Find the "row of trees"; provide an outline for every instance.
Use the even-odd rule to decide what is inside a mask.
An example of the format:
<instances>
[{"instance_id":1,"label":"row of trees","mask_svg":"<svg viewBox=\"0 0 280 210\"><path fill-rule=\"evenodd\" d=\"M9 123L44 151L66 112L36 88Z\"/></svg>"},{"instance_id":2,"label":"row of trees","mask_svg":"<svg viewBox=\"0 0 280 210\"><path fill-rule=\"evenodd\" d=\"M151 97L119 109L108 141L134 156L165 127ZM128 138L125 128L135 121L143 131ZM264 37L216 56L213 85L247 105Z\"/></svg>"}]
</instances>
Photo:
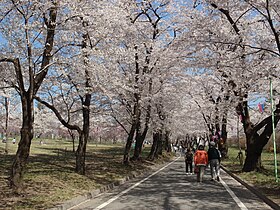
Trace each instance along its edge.
<instances>
[{"instance_id":1,"label":"row of trees","mask_svg":"<svg viewBox=\"0 0 280 210\"><path fill-rule=\"evenodd\" d=\"M241 116L247 143L247 154L243 170L248 171L255 170L263 148L271 135L272 129L271 115L267 114L264 120L254 122L250 117L249 105L253 98L268 98L268 76L279 82L279 57L280 53L279 34L279 18L277 1L209 1L151 0L79 1L59 0L32 2L28 0L3 0L0 4L0 46L1 90L16 91L21 102L22 123L20 140L17 153L11 169L10 184L16 190L20 189L23 171L27 162L34 133L34 107L39 103L51 110L62 125L79 136L79 142L76 152L76 173L85 174L86 158L86 147L91 127L105 121L109 124L118 123L127 135L123 161L126 165L131 160L141 160L141 149L147 134L152 133L153 143L149 158L153 159L165 149L170 150L170 139L179 135L208 133L214 135L219 132L226 146L228 120L237 115ZM136 142L133 157L129 157L133 141ZM278 102L275 114L279 113L280 107ZM276 115L275 126L279 120L279 115Z\"/></svg>"}]
</instances>

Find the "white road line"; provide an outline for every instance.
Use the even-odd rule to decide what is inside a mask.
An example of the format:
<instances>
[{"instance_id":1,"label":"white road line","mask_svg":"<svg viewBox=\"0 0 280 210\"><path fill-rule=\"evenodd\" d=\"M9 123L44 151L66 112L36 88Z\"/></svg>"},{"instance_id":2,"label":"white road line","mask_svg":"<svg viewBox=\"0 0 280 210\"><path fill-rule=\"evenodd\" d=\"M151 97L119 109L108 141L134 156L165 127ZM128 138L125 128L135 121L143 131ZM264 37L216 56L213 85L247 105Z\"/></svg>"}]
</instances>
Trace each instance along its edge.
<instances>
[{"instance_id":1,"label":"white road line","mask_svg":"<svg viewBox=\"0 0 280 210\"><path fill-rule=\"evenodd\" d=\"M233 198L236 203L240 208L240 209L244 210L248 210L247 208L234 193L224 181L220 178L220 181L225 188L228 192L232 198Z\"/></svg>"},{"instance_id":2,"label":"white road line","mask_svg":"<svg viewBox=\"0 0 280 210\"><path fill-rule=\"evenodd\" d=\"M91 200L95 198L97 198L104 194L105 193L101 193L89 199L87 199L84 201L78 204L67 209L67 210L71 210L85 203L86 203Z\"/></svg>"},{"instance_id":3,"label":"white road line","mask_svg":"<svg viewBox=\"0 0 280 210\"><path fill-rule=\"evenodd\" d=\"M180 158L180 156L173 161L160 169L147 177L137 183L125 190L121 192L112 198L92 210L99 210L103 208L117 199L124 194L128 192L132 189L136 187L145 181L153 176L167 167L176 161Z\"/></svg>"},{"instance_id":4,"label":"white road line","mask_svg":"<svg viewBox=\"0 0 280 210\"><path fill-rule=\"evenodd\" d=\"M66 210L71 210L78 206L83 204L86 203L92 199L88 199L82 202L77 205L71 207Z\"/></svg>"}]
</instances>

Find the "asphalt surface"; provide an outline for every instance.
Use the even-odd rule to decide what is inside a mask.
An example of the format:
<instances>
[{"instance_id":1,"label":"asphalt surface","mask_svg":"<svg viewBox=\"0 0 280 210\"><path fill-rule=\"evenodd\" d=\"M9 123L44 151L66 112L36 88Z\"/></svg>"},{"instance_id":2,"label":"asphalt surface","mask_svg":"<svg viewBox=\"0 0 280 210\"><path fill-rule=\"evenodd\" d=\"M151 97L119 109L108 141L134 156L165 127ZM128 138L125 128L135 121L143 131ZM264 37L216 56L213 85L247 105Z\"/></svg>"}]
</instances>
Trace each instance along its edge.
<instances>
[{"instance_id":1,"label":"asphalt surface","mask_svg":"<svg viewBox=\"0 0 280 210\"><path fill-rule=\"evenodd\" d=\"M121 209L130 210L178 210L197 210L201 209L208 210L222 210L229 209L231 210L240 209L244 210L249 209L257 209L262 210L273 209L257 196L237 181L223 170L221 170L221 181L211 181L210 171L208 167L202 183L196 182L196 175L187 175L185 172L184 158L180 157L173 162L156 171L129 180L120 185L115 187L102 193L93 193L91 196L78 198L52 209L85 210L96 210L100 209L109 210L117 210Z\"/></svg>"}]
</instances>

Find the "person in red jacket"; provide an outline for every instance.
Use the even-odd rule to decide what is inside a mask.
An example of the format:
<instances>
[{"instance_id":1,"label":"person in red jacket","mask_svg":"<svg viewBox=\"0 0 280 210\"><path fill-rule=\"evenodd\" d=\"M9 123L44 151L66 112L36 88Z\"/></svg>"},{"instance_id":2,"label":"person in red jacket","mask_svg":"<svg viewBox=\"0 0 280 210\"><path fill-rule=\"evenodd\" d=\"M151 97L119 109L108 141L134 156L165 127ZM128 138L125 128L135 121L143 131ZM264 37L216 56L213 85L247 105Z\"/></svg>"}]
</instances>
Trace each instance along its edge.
<instances>
[{"instance_id":1,"label":"person in red jacket","mask_svg":"<svg viewBox=\"0 0 280 210\"><path fill-rule=\"evenodd\" d=\"M198 149L195 153L194 158L194 162L197 174L197 180L198 182L202 182L206 166L207 166L208 162L208 155L206 151L204 149L204 145L200 145L199 144Z\"/></svg>"}]
</instances>

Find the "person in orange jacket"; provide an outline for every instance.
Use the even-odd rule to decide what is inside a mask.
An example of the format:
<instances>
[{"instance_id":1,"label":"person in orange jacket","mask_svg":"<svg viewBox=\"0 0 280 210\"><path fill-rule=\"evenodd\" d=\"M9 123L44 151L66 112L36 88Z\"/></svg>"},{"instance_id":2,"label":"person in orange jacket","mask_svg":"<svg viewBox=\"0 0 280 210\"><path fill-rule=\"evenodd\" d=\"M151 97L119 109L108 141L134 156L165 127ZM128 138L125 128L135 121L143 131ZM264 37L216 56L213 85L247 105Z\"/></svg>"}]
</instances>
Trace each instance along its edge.
<instances>
[{"instance_id":1,"label":"person in orange jacket","mask_svg":"<svg viewBox=\"0 0 280 210\"><path fill-rule=\"evenodd\" d=\"M197 174L197 182L202 182L203 177L204 175L205 169L208 164L208 155L206 151L204 149L204 145L200 145L199 144L198 149L195 153L194 157L195 171Z\"/></svg>"}]
</instances>

